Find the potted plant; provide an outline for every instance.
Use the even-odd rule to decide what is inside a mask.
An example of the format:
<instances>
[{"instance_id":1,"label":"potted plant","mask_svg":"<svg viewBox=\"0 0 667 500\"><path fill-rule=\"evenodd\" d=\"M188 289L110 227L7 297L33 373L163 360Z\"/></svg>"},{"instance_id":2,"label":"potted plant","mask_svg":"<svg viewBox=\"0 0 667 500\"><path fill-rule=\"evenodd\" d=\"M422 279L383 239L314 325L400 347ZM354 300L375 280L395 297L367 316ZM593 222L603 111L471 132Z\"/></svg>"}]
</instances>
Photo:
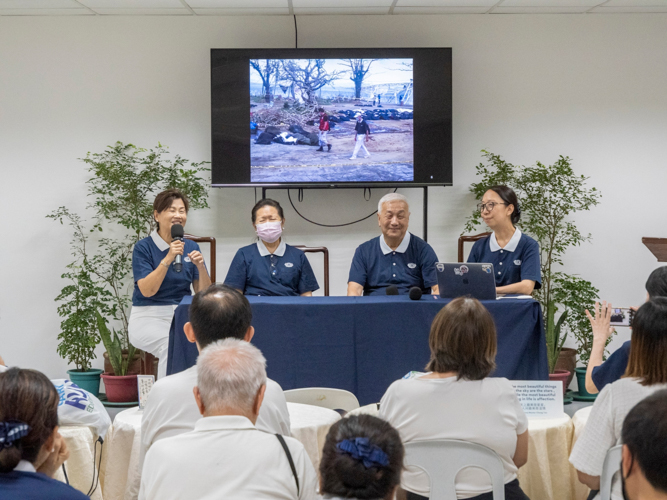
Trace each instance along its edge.
<instances>
[{"instance_id":1,"label":"potted plant","mask_svg":"<svg viewBox=\"0 0 667 500\"><path fill-rule=\"evenodd\" d=\"M162 145L148 151L132 145L118 142L101 153L89 154L83 159L91 176L87 183L87 191L92 200L86 208L92 212L93 224L87 227L79 215L62 206L47 216L73 227L72 253L76 260L67 266L70 271L61 276L70 281L56 298L60 305L58 311L63 320L59 337L62 341L58 353L81 368L88 368L101 337L97 314L118 326L113 335L127 349L128 363L137 356L130 352L127 333L133 286L131 258L134 245L138 240L149 235L154 228L152 201L158 192L174 187L179 189L189 198L191 209L206 208L209 181L200 175L209 170L203 163L191 163L177 155L173 159L165 158L168 152ZM86 353L88 362L81 366L79 359L72 356L76 348ZM113 357L111 353L106 353L109 360Z\"/></svg>"},{"instance_id":2,"label":"potted plant","mask_svg":"<svg viewBox=\"0 0 667 500\"><path fill-rule=\"evenodd\" d=\"M137 372L131 373L129 369L134 358L136 349L131 344L126 330L120 329L120 337L117 329L110 331L106 324L106 320L96 311L96 321L100 336L104 344L109 361L112 367L112 372L105 372L101 377L105 385L106 395L109 402L133 402L138 400Z\"/></svg>"},{"instance_id":3,"label":"potted plant","mask_svg":"<svg viewBox=\"0 0 667 500\"><path fill-rule=\"evenodd\" d=\"M516 166L505 161L498 155L483 150L487 164L481 163L476 168L480 181L472 184L470 190L479 201L488 188L494 185L508 185L514 189L520 201L522 216L517 226L538 241L540 248L542 287L532 293L542 308L550 374L554 375L568 334L572 334L579 343L579 355L582 363L587 339L592 339L592 332L584 310L590 308L598 297L598 291L589 281L562 271L563 257L567 250L590 240L591 234L581 234L571 217L574 213L589 210L599 203L600 194L595 187L586 187L587 177L574 174L569 157L562 156L551 166L538 162L532 167ZM482 222L480 213L476 211L466 221L465 232L472 232ZM564 382L564 390L569 384L572 373ZM563 373L553 378L563 377Z\"/></svg>"}]
</instances>

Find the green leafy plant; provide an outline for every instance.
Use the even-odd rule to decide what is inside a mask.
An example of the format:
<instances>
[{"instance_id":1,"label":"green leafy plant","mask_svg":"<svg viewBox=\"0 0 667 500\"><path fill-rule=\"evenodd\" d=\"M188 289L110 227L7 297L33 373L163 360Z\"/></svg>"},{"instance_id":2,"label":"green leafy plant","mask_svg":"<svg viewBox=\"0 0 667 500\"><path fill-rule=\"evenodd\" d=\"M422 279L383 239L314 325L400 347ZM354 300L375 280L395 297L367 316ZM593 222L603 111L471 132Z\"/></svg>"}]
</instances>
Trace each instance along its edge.
<instances>
[{"instance_id":1,"label":"green leafy plant","mask_svg":"<svg viewBox=\"0 0 667 500\"><path fill-rule=\"evenodd\" d=\"M548 350L549 366L552 373L566 338L570 333L577 339L579 360L585 363L589 358L592 345L592 331L584 310L590 308L598 297L598 291L588 280L558 270L563 266L563 256L569 248L580 245L590 240L592 235L581 233L570 217L577 212L589 210L599 203L600 194L595 187L586 187L586 176L574 174L570 158L562 156L552 165L545 165L540 162L531 167L517 166L507 162L501 156L482 150L486 162L476 166L477 174L482 180L471 185L470 190L479 201L490 186L507 185L513 188L519 199L522 215L517 227L538 241L540 248L542 287L532 293L542 307ZM465 232L473 232L482 222L480 211L474 211L466 221ZM560 311L560 317L556 321L556 315Z\"/></svg>"},{"instance_id":2,"label":"green leafy plant","mask_svg":"<svg viewBox=\"0 0 667 500\"><path fill-rule=\"evenodd\" d=\"M119 337L117 330L110 331L106 324L106 320L101 316L99 312L96 312L96 321L100 336L103 342L115 375L120 376L127 376L128 368L134 357L136 352L136 348L130 344L126 336L121 333ZM122 356L126 353L127 357Z\"/></svg>"},{"instance_id":3,"label":"green leafy plant","mask_svg":"<svg viewBox=\"0 0 667 500\"><path fill-rule=\"evenodd\" d=\"M134 245L138 240L149 235L155 225L152 206L155 195L169 188L178 188L189 198L191 209L207 208L209 181L201 175L209 170L205 162L194 163L175 155L172 159L165 147L159 144L156 148L148 150L118 142L101 153L89 154L81 160L87 164L90 177L86 184L88 193L92 200L86 208L92 213L92 223L89 227L81 217L63 205L46 217L71 226L73 233L71 244L74 261L67 266L68 271L61 276L69 282L55 299L59 303L58 312L63 319L60 326L58 354L82 370L87 370L95 356L94 350L101 340L97 315L120 325L113 335L126 350L130 348L128 333L129 313L133 283L131 259Z\"/></svg>"}]
</instances>

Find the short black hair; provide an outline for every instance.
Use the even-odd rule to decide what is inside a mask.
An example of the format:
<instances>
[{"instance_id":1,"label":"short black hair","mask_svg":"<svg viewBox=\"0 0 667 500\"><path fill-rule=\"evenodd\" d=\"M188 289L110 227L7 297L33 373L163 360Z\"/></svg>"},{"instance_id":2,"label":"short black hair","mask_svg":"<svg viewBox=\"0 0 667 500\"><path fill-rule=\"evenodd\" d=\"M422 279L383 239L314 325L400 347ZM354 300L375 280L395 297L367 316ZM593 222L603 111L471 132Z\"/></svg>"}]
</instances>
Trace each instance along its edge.
<instances>
[{"instance_id":1,"label":"short black hair","mask_svg":"<svg viewBox=\"0 0 667 500\"><path fill-rule=\"evenodd\" d=\"M252 310L246 297L237 290L224 284L213 284L208 288L199 292L195 295L189 308L189 320L192 326L197 342L202 349L212 343L222 339L233 338L243 340L251 324L252 318Z\"/></svg>"},{"instance_id":2,"label":"short black hair","mask_svg":"<svg viewBox=\"0 0 667 500\"><path fill-rule=\"evenodd\" d=\"M330 428L324 445L320 464L321 492L345 498L374 499L385 498L400 482L400 477L403 465L404 449L398 432L386 421L370 415L362 414L341 419ZM374 467L366 468L362 462L338 450L337 444L346 439L352 440L359 437L369 439L371 445L375 445L385 452L389 460L387 467Z\"/></svg>"},{"instance_id":3,"label":"short black hair","mask_svg":"<svg viewBox=\"0 0 667 500\"><path fill-rule=\"evenodd\" d=\"M622 429L622 441L628 448L633 458L642 470L647 480L653 488L667 494L667 389L656 392L635 405L625 418Z\"/></svg>"},{"instance_id":4,"label":"short black hair","mask_svg":"<svg viewBox=\"0 0 667 500\"><path fill-rule=\"evenodd\" d=\"M659 297L667 297L667 266L661 266L653 271L649 276L645 286L650 298Z\"/></svg>"},{"instance_id":5,"label":"short black hair","mask_svg":"<svg viewBox=\"0 0 667 500\"><path fill-rule=\"evenodd\" d=\"M257 211L265 206L270 206L276 209L281 219L284 219L284 215L283 210L281 206L277 201L270 199L263 199L256 203L252 210L251 215L252 223L255 224Z\"/></svg>"},{"instance_id":6,"label":"short black hair","mask_svg":"<svg viewBox=\"0 0 667 500\"><path fill-rule=\"evenodd\" d=\"M503 185L495 185L497 186L492 186L487 189L495 192L503 201L503 202L513 206L514 209L511 215L511 221L514 225L518 223L520 219L521 215L521 210L519 205L518 198L516 194L513 189L507 186Z\"/></svg>"}]
</instances>

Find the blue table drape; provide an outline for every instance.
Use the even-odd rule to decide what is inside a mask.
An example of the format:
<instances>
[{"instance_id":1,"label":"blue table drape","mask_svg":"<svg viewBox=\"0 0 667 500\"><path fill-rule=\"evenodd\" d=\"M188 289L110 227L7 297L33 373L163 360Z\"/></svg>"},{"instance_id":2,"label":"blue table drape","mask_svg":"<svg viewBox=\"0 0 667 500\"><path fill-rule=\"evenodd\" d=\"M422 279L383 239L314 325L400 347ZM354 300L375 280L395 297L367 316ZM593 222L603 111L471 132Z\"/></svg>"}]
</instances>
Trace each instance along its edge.
<instances>
[{"instance_id":1,"label":"blue table drape","mask_svg":"<svg viewBox=\"0 0 667 500\"><path fill-rule=\"evenodd\" d=\"M268 375L282 386L284 390L303 387L330 387L348 390L354 393L362 405L378 402L390 384L412 370L423 371L429 357L428 337L433 317L450 301L429 296L415 302L404 296L354 297L247 297L252 307L255 335L252 341L266 356ZM531 299L507 299L482 302L493 316L498 334L497 368L492 376L505 377L511 380L548 380L548 364L541 309L538 302ZM189 343L183 331L192 297L185 297L176 309L170 332L167 374L176 373L195 365L198 354L195 344Z\"/></svg>"}]
</instances>

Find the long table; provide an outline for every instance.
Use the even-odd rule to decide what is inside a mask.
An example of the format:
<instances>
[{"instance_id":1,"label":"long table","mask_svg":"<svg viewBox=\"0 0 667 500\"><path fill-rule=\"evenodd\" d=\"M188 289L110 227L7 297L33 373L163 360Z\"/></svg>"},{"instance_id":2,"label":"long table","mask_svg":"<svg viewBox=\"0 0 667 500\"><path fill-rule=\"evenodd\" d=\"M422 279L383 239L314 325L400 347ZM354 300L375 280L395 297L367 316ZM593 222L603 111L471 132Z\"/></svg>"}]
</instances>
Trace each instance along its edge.
<instances>
[{"instance_id":1,"label":"long table","mask_svg":"<svg viewBox=\"0 0 667 500\"><path fill-rule=\"evenodd\" d=\"M415 302L404 296L354 297L247 297L252 307L255 336L252 341L266 356L268 376L278 382L284 390L303 387L330 387L348 390L354 393L362 405L379 401L390 384L412 370L422 371L429 359L428 335L433 318L450 301L429 296ZM513 380L548 380L548 368L545 335L539 303L531 299L503 299L482 302L493 316L498 334L497 368L492 375ZM188 309L193 297L185 297L176 309L170 332L167 374L176 373L195 365L198 354L196 346L188 342L182 327L188 320Z\"/></svg>"}]
</instances>

